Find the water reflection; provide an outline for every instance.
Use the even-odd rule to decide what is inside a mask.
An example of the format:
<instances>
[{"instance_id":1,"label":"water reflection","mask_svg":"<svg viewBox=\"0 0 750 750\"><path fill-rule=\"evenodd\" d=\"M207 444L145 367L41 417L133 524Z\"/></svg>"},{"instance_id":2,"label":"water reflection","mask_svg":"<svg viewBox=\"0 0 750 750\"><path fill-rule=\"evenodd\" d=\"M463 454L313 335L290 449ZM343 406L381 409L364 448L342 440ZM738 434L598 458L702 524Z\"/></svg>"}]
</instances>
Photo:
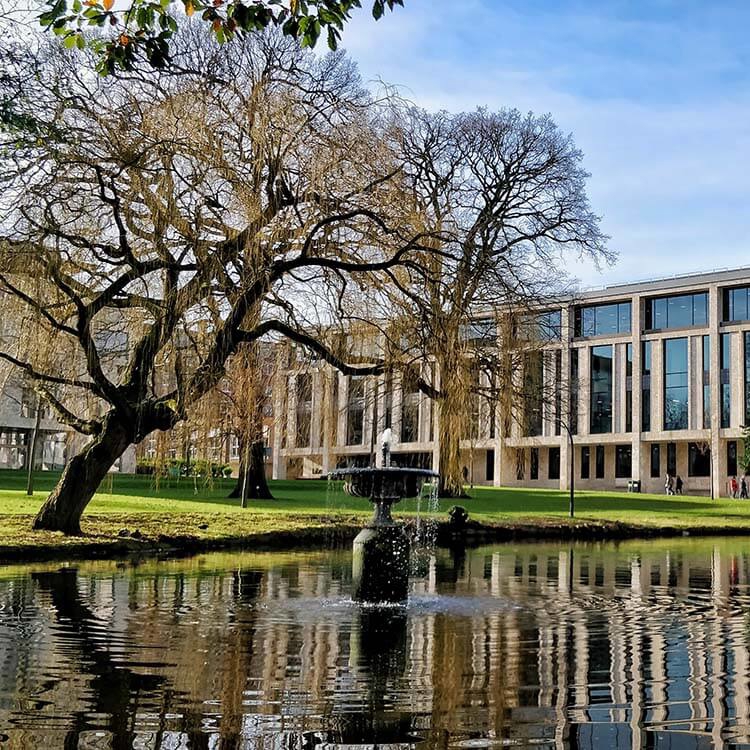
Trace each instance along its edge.
<instances>
[{"instance_id":1,"label":"water reflection","mask_svg":"<svg viewBox=\"0 0 750 750\"><path fill-rule=\"evenodd\" d=\"M0 569L0 745L11 748L267 748L297 750L343 746L437 747L664 748L750 747L749 558L743 541L685 541L593 546L519 545L467 550L440 550L429 562L406 607L366 608L350 602L350 560L346 554L208 555L185 561L150 562L134 567L99 562L60 569L49 567Z\"/></svg>"}]
</instances>

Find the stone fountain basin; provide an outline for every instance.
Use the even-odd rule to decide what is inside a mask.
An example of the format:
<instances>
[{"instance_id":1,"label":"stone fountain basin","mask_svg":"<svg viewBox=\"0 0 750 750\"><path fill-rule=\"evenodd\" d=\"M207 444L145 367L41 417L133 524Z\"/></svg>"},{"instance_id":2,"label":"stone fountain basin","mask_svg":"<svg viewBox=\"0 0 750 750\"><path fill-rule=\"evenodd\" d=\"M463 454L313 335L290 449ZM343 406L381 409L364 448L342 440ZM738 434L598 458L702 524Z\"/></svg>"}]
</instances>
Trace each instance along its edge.
<instances>
[{"instance_id":1,"label":"stone fountain basin","mask_svg":"<svg viewBox=\"0 0 750 750\"><path fill-rule=\"evenodd\" d=\"M334 470L328 474L328 478L334 480L345 480L344 491L353 496L373 500L387 499L394 503L406 498L417 497L422 485L427 479L438 479L438 473L428 469L401 467L354 467Z\"/></svg>"}]
</instances>

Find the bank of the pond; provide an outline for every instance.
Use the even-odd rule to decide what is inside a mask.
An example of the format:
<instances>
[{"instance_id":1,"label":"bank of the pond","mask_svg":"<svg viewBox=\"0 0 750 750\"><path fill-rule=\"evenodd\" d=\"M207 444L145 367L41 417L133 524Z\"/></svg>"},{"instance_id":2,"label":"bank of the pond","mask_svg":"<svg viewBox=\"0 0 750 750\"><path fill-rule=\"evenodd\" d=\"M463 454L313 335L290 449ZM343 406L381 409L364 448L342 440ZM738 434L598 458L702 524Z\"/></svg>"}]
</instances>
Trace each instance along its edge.
<instances>
[{"instance_id":1,"label":"bank of the pond","mask_svg":"<svg viewBox=\"0 0 750 750\"><path fill-rule=\"evenodd\" d=\"M65 537L57 533L31 531L31 521L57 477L48 473L37 474L34 496L25 495L23 472L0 471L0 560L48 560L93 557L113 557L242 548L259 549L349 543L371 512L362 500L331 492L323 481L286 481L270 483L275 499L254 502L245 510L227 496L232 485L231 479L209 482L191 479L156 482L150 477L113 475L94 498L82 520L82 537ZM469 499L460 501L471 517L462 539L471 544L520 539L599 540L665 536L750 535L750 503L725 499L713 501L703 497L671 497L583 491L576 495L576 520L568 519L568 494L550 490L491 488L474 488ZM441 543L449 543L453 537L446 512L455 501L443 501L437 516ZM418 509L414 500L397 505L397 514L408 521Z\"/></svg>"}]
</instances>

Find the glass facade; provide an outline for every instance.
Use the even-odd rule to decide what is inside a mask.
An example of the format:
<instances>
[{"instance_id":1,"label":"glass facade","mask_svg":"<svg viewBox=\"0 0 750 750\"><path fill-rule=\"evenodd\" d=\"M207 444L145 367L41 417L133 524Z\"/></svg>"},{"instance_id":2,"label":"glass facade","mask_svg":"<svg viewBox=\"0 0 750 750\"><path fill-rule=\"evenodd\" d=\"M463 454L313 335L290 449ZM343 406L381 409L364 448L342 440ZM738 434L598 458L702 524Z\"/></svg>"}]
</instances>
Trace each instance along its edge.
<instances>
[{"instance_id":1,"label":"glass facade","mask_svg":"<svg viewBox=\"0 0 750 750\"><path fill-rule=\"evenodd\" d=\"M530 480L538 480L539 456L539 449L534 447L530 448Z\"/></svg>"},{"instance_id":2,"label":"glass facade","mask_svg":"<svg viewBox=\"0 0 750 750\"><path fill-rule=\"evenodd\" d=\"M649 340L642 343L642 360L641 364L642 368L641 393L641 431L651 431L651 358L652 344Z\"/></svg>"},{"instance_id":3,"label":"glass facade","mask_svg":"<svg viewBox=\"0 0 750 750\"><path fill-rule=\"evenodd\" d=\"M710 380L710 336L706 335L702 337L702 379L703 401L703 418L702 423L704 429L711 429L711 403Z\"/></svg>"},{"instance_id":4,"label":"glass facade","mask_svg":"<svg viewBox=\"0 0 750 750\"><path fill-rule=\"evenodd\" d=\"M720 392L721 420L721 428L730 428L731 417L731 334L723 333L720 339L720 381L721 385Z\"/></svg>"},{"instance_id":5,"label":"glass facade","mask_svg":"<svg viewBox=\"0 0 750 750\"><path fill-rule=\"evenodd\" d=\"M590 431L593 435L612 432L613 361L611 345L591 347L590 390Z\"/></svg>"},{"instance_id":6,"label":"glass facade","mask_svg":"<svg viewBox=\"0 0 750 750\"><path fill-rule=\"evenodd\" d=\"M653 298L645 301L645 331L704 325L707 324L708 295L704 292L695 294Z\"/></svg>"},{"instance_id":7,"label":"glass facade","mask_svg":"<svg viewBox=\"0 0 750 750\"><path fill-rule=\"evenodd\" d=\"M672 476L676 476L677 472L676 442L667 443L667 472Z\"/></svg>"},{"instance_id":8,"label":"glass facade","mask_svg":"<svg viewBox=\"0 0 750 750\"><path fill-rule=\"evenodd\" d=\"M555 435L559 436L561 432L562 404L562 353L559 349L554 352L554 381L555 385L554 390L554 413L555 417L554 426Z\"/></svg>"},{"instance_id":9,"label":"glass facade","mask_svg":"<svg viewBox=\"0 0 750 750\"><path fill-rule=\"evenodd\" d=\"M737 441L727 441L727 476L736 476L738 464L737 457Z\"/></svg>"},{"instance_id":10,"label":"glass facade","mask_svg":"<svg viewBox=\"0 0 750 750\"><path fill-rule=\"evenodd\" d=\"M359 445L363 443L364 435L363 429L364 425L365 389L365 378L361 376L350 376L348 387L347 416L347 424L346 445Z\"/></svg>"},{"instance_id":11,"label":"glass facade","mask_svg":"<svg viewBox=\"0 0 750 750\"><path fill-rule=\"evenodd\" d=\"M723 292L723 309L722 318L723 322L745 321L750 319L750 287L746 286L732 289L725 289Z\"/></svg>"},{"instance_id":12,"label":"glass facade","mask_svg":"<svg viewBox=\"0 0 750 750\"><path fill-rule=\"evenodd\" d=\"M575 308L574 335L578 337L587 337L629 333L631 329L631 302L626 302Z\"/></svg>"},{"instance_id":13,"label":"glass facade","mask_svg":"<svg viewBox=\"0 0 750 750\"><path fill-rule=\"evenodd\" d=\"M688 338L679 338L677 339L668 339L664 341L664 430L670 430L688 429Z\"/></svg>"}]
</instances>

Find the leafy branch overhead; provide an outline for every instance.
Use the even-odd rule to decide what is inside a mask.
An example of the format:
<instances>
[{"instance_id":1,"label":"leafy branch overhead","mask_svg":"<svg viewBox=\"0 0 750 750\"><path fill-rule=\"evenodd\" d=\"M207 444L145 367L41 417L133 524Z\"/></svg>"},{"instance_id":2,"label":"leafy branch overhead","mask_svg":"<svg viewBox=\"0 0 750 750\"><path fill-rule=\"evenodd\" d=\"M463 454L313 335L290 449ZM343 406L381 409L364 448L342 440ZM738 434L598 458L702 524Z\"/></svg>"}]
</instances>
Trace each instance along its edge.
<instances>
[{"instance_id":1,"label":"leafy branch overhead","mask_svg":"<svg viewBox=\"0 0 750 750\"><path fill-rule=\"evenodd\" d=\"M98 71L104 75L119 69L130 70L138 59L144 58L155 68L164 67L170 60L170 41L177 30L181 19L196 18L208 25L220 45L240 35L274 26L282 28L284 34L299 40L303 46L314 47L322 34L326 36L328 46L335 51L341 38L341 33L353 10L362 6L361 0L255 0L249 1L205 0L132 0L126 4L110 0L47 0L45 10L39 17L40 23L62 38L66 48L92 48L98 56ZM373 0L372 15L376 20L397 5L403 6L403 0ZM94 28L102 29L106 34L93 35L85 32Z\"/></svg>"}]
</instances>

